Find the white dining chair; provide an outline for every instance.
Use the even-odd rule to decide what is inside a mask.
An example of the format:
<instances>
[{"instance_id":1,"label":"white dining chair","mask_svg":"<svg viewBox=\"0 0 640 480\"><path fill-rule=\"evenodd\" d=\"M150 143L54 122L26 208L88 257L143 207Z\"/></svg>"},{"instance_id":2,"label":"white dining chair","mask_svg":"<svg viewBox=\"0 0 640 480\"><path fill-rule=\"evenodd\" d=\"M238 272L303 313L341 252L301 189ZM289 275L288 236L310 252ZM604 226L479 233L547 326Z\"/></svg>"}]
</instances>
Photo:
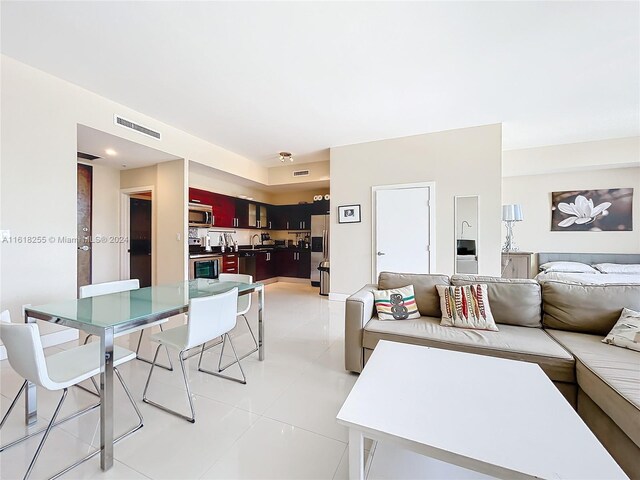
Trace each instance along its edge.
<instances>
[{"instance_id":1,"label":"white dining chair","mask_svg":"<svg viewBox=\"0 0 640 480\"><path fill-rule=\"evenodd\" d=\"M254 348L250 351L240 356L240 360L241 360L258 351L258 343L252 328L248 319L247 314L251 308L251 294L247 294L238 297L238 303L237 316L243 317L254 343ZM222 273L218 275L220 281L237 282L251 284L253 283L253 278L251 275L243 274L236 274ZM236 363L234 361L220 367L220 371L222 371Z\"/></svg>"},{"instance_id":2,"label":"white dining chair","mask_svg":"<svg viewBox=\"0 0 640 480\"><path fill-rule=\"evenodd\" d=\"M94 376L100 374L100 345L94 342L45 357L37 323L11 323L8 311L3 311L0 317L0 337L6 349L9 365L25 380L0 423L0 430L5 425L6 421L29 382L51 391L64 391L48 424L45 428L22 437L0 448L1 452L30 438L43 432L43 436L23 478L28 478L33 469L52 428L58 425L100 406L100 403L92 405L61 420L56 422L68 392L68 388ZM114 346L114 371L135 411L139 420L136 426L115 439L114 443L133 433L143 426L143 418L130 392L116 367L135 358L135 352L116 346ZM56 478L87 460L100 453L100 448L53 476Z\"/></svg>"},{"instance_id":3,"label":"white dining chair","mask_svg":"<svg viewBox=\"0 0 640 480\"><path fill-rule=\"evenodd\" d=\"M82 286L79 289L79 298L87 298L114 293L136 290L140 288L138 279L123 280L107 282ZM133 334L139 331L140 333L136 350L136 358L141 361L151 364L151 361L140 356L139 352L144 332L144 329L159 325L160 331L164 330L162 324L167 322L169 319L162 319L155 322L147 324L116 334L115 338L125 335ZM167 355L169 362L169 366L158 364L159 367L172 371L173 367L171 359L167 349ZM88 335L85 341L86 344L92 335Z\"/></svg>"},{"instance_id":4,"label":"white dining chair","mask_svg":"<svg viewBox=\"0 0 640 480\"><path fill-rule=\"evenodd\" d=\"M151 340L158 343L153 362L145 386L143 394L143 402L147 403L195 424L195 412L184 361L189 350L198 347L202 347L198 367L198 371L225 378L245 384L246 378L228 333L234 328L237 322L237 311L238 289L234 288L227 292L200 298L191 299L189 303L189 314L187 324L160 332L151 336ZM147 398L147 392L159 350L163 345L179 351L178 355L182 371L191 412L191 416L187 416ZM221 358L227 338L241 371L242 379L235 378L201 368L202 358L205 343L221 336L223 337L223 345L220 357Z\"/></svg>"}]
</instances>

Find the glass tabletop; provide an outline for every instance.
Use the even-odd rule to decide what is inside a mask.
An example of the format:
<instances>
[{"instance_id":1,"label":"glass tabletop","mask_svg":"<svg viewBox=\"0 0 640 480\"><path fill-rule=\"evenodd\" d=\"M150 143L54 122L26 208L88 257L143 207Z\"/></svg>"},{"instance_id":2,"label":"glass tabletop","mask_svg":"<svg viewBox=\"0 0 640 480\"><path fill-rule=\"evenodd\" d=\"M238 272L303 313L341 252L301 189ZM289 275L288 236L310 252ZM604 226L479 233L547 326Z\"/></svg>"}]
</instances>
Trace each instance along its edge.
<instances>
[{"instance_id":1,"label":"glass tabletop","mask_svg":"<svg viewBox=\"0 0 640 480\"><path fill-rule=\"evenodd\" d=\"M226 292L237 287L239 295L250 293L261 287L261 283L246 283L205 279L197 279L171 284L159 285L123 292L114 293L88 298L70 300L29 307L27 311L51 317L55 320L65 320L82 325L83 324L94 327L125 327L129 324L137 324L146 320L164 318L171 312L183 311L187 309L190 299L208 296Z\"/></svg>"}]
</instances>

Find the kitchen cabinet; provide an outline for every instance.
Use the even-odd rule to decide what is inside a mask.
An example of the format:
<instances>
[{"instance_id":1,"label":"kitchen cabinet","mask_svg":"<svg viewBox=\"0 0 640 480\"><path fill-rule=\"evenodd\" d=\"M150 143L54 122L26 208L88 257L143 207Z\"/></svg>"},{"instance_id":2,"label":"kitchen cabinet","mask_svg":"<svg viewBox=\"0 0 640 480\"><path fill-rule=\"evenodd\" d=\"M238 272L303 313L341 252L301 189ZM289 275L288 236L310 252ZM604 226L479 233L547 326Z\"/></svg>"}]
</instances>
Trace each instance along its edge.
<instances>
[{"instance_id":1,"label":"kitchen cabinet","mask_svg":"<svg viewBox=\"0 0 640 480\"><path fill-rule=\"evenodd\" d=\"M274 252L274 257L276 261L277 276L297 278L310 278L310 251L294 249L283 249Z\"/></svg>"},{"instance_id":2,"label":"kitchen cabinet","mask_svg":"<svg viewBox=\"0 0 640 480\"><path fill-rule=\"evenodd\" d=\"M222 264L220 270L221 273L225 273L238 274L238 253L230 253L228 254L224 254L222 258Z\"/></svg>"},{"instance_id":3,"label":"kitchen cabinet","mask_svg":"<svg viewBox=\"0 0 640 480\"><path fill-rule=\"evenodd\" d=\"M298 251L297 261L298 265L297 275L295 275L299 278L303 278L310 279L311 269L311 253L309 249L305 250Z\"/></svg>"},{"instance_id":4,"label":"kitchen cabinet","mask_svg":"<svg viewBox=\"0 0 640 480\"><path fill-rule=\"evenodd\" d=\"M273 252L256 252L255 255L256 260L255 262L256 266L255 271L255 278L254 280L258 281L275 277L277 276L276 265L275 257Z\"/></svg>"},{"instance_id":5,"label":"kitchen cabinet","mask_svg":"<svg viewBox=\"0 0 640 480\"><path fill-rule=\"evenodd\" d=\"M236 211L234 198L225 195L212 193L212 203L214 220L213 224L217 227L235 227L235 211Z\"/></svg>"},{"instance_id":6,"label":"kitchen cabinet","mask_svg":"<svg viewBox=\"0 0 640 480\"><path fill-rule=\"evenodd\" d=\"M249 212L248 208L249 202L243 199L234 198L235 208L235 227L242 228L249 228Z\"/></svg>"},{"instance_id":7,"label":"kitchen cabinet","mask_svg":"<svg viewBox=\"0 0 640 480\"><path fill-rule=\"evenodd\" d=\"M291 206L289 217L289 225L288 229L293 230L311 230L311 222L312 204L299 204Z\"/></svg>"},{"instance_id":8,"label":"kitchen cabinet","mask_svg":"<svg viewBox=\"0 0 640 480\"><path fill-rule=\"evenodd\" d=\"M312 205L312 215L323 215L330 214L330 204L329 200L323 200L325 199L318 201L314 201Z\"/></svg>"},{"instance_id":9,"label":"kitchen cabinet","mask_svg":"<svg viewBox=\"0 0 640 480\"><path fill-rule=\"evenodd\" d=\"M263 229L271 229L268 216L268 207L264 204L260 204L258 207L258 228Z\"/></svg>"},{"instance_id":10,"label":"kitchen cabinet","mask_svg":"<svg viewBox=\"0 0 640 480\"><path fill-rule=\"evenodd\" d=\"M199 189L193 188L189 188L189 203L195 203L207 205L212 205L213 198L212 198L214 194L211 192Z\"/></svg>"}]
</instances>

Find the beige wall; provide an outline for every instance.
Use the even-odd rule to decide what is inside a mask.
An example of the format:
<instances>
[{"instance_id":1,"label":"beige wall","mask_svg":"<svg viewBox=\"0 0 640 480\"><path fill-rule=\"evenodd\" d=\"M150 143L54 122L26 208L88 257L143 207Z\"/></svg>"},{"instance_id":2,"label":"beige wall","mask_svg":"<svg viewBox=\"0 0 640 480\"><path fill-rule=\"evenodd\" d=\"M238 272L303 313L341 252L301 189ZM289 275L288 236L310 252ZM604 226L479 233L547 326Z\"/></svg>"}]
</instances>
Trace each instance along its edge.
<instances>
[{"instance_id":1,"label":"beige wall","mask_svg":"<svg viewBox=\"0 0 640 480\"><path fill-rule=\"evenodd\" d=\"M295 163L291 163L275 167L268 168L268 181L269 185L289 184L294 184L315 181L329 180L330 176L330 161L323 161L321 162L315 162L299 164ZM309 170L309 175L302 177L294 177L292 172L300 170Z\"/></svg>"},{"instance_id":2,"label":"beige wall","mask_svg":"<svg viewBox=\"0 0 640 480\"><path fill-rule=\"evenodd\" d=\"M502 183L504 204L517 203L522 204L524 220L516 224L514 228L516 242L521 250L535 252L635 253L640 253L640 167L579 171L566 173L505 177ZM634 187L633 220L633 232L554 232L550 231L551 217L551 193L556 191L592 189L625 188Z\"/></svg>"},{"instance_id":3,"label":"beige wall","mask_svg":"<svg viewBox=\"0 0 640 480\"><path fill-rule=\"evenodd\" d=\"M196 163L190 162L188 166L188 181L189 187L197 188L222 194L236 197L243 195L250 197L259 202L271 203L271 194L264 190L251 185L244 184L243 179L230 179L229 176L202 165Z\"/></svg>"},{"instance_id":4,"label":"beige wall","mask_svg":"<svg viewBox=\"0 0 640 480\"><path fill-rule=\"evenodd\" d=\"M372 186L422 182L435 182L436 200L436 272L452 274L454 269L454 195L480 195L480 233L479 244L480 258L479 269L481 274L500 275L500 233L502 126L497 124L340 147L331 149L331 292L338 294L350 294L372 280L372 229L371 190ZM336 215L337 206L346 204L362 204L362 222L358 224L337 224ZM410 234L410 224L405 231Z\"/></svg>"},{"instance_id":5,"label":"beige wall","mask_svg":"<svg viewBox=\"0 0 640 480\"><path fill-rule=\"evenodd\" d=\"M186 239L188 234L186 217L187 193L186 184L187 172L184 160L176 160L142 168L121 171L120 178L120 188L129 189L153 187L152 206L152 257L153 283L158 284L167 283L187 279L187 254Z\"/></svg>"},{"instance_id":6,"label":"beige wall","mask_svg":"<svg viewBox=\"0 0 640 480\"><path fill-rule=\"evenodd\" d=\"M286 205L295 204L303 202L312 203L315 195L322 195L329 194L329 189L325 188L317 188L308 190L287 192L272 193L272 203L276 205Z\"/></svg>"},{"instance_id":7,"label":"beige wall","mask_svg":"<svg viewBox=\"0 0 640 480\"><path fill-rule=\"evenodd\" d=\"M640 137L621 138L541 147L503 151L503 176L507 177L511 176L534 175L556 172L560 173L569 171L616 168L640 166Z\"/></svg>"},{"instance_id":8,"label":"beige wall","mask_svg":"<svg viewBox=\"0 0 640 480\"><path fill-rule=\"evenodd\" d=\"M184 158L193 160L265 183L268 169L246 159L67 82L2 55L1 60L1 94L2 114L0 159L2 171L0 182L0 229L10 230L12 235L54 238L61 236L76 237L76 167L77 125L82 124ZM19 318L21 304L38 304L76 296L76 245L48 241L38 247L21 244L2 244L0 308L9 308L14 318ZM162 142L114 125L115 112L163 133ZM34 205L38 208L39 216L32 215Z\"/></svg>"},{"instance_id":9,"label":"beige wall","mask_svg":"<svg viewBox=\"0 0 640 480\"><path fill-rule=\"evenodd\" d=\"M93 174L92 185L92 233L94 238L99 236L116 237L120 235L120 222L119 218L120 202L120 171L114 168L96 165L92 165ZM112 281L120 279L119 257L120 251L118 242L105 242L92 244L92 283L98 283Z\"/></svg>"}]
</instances>

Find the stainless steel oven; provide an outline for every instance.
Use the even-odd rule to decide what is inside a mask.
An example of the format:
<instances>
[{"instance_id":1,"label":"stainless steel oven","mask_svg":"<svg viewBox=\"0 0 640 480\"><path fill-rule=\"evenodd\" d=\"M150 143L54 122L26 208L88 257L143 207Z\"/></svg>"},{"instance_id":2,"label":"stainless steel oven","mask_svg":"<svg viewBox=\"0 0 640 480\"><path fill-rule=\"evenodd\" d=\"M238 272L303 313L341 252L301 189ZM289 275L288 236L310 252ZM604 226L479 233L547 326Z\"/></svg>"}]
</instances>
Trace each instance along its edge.
<instances>
[{"instance_id":1,"label":"stainless steel oven","mask_svg":"<svg viewBox=\"0 0 640 480\"><path fill-rule=\"evenodd\" d=\"M189 209L188 213L189 227L198 227L207 228L213 226L214 222L213 211L211 206L193 203L189 203L188 207Z\"/></svg>"},{"instance_id":2,"label":"stainless steel oven","mask_svg":"<svg viewBox=\"0 0 640 480\"><path fill-rule=\"evenodd\" d=\"M219 276L222 257L218 256L206 255L195 255L190 257L189 264L189 280L200 278L217 279Z\"/></svg>"}]
</instances>

